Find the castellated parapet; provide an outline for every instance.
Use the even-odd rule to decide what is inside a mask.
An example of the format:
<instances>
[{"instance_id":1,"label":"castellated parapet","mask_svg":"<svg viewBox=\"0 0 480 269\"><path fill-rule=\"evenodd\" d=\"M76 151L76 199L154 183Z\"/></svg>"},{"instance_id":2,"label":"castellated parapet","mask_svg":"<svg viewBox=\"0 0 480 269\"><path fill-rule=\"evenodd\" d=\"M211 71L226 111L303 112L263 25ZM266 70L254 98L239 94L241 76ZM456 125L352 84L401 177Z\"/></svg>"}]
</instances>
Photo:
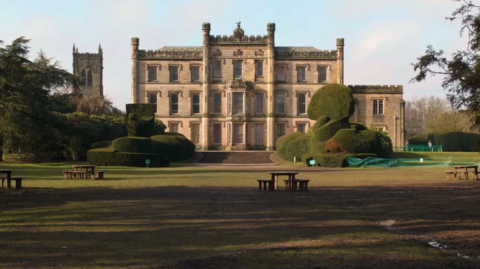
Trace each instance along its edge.
<instances>
[{"instance_id":1,"label":"castellated parapet","mask_svg":"<svg viewBox=\"0 0 480 269\"><path fill-rule=\"evenodd\" d=\"M401 85L348 85L346 86L353 90L351 91L354 93L366 93L385 94L403 94L403 86Z\"/></svg>"}]
</instances>

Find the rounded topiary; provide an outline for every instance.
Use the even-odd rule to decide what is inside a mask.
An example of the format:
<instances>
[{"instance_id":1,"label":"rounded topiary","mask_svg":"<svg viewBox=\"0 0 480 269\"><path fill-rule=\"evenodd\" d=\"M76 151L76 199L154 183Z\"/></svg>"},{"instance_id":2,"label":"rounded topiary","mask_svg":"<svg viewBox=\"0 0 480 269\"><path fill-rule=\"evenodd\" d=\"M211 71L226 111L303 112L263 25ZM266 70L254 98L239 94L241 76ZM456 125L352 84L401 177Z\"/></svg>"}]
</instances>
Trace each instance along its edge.
<instances>
[{"instance_id":1,"label":"rounded topiary","mask_svg":"<svg viewBox=\"0 0 480 269\"><path fill-rule=\"evenodd\" d=\"M292 132L294 133L287 134L277 139L276 148L276 152L279 157L286 160L287 156L287 144L293 141L297 138L303 136L304 136L304 134L300 132Z\"/></svg>"},{"instance_id":2,"label":"rounded topiary","mask_svg":"<svg viewBox=\"0 0 480 269\"><path fill-rule=\"evenodd\" d=\"M326 141L332 137L342 128L342 124L341 120L332 120L321 126L316 123L315 123L312 129L313 135L312 139L315 139L315 142L321 142Z\"/></svg>"},{"instance_id":3,"label":"rounded topiary","mask_svg":"<svg viewBox=\"0 0 480 269\"><path fill-rule=\"evenodd\" d=\"M142 167L146 167L146 159L150 160L149 167L169 167L169 160L157 154L149 153L141 153L119 152L116 151L112 148L101 148L99 149L89 150L87 154L87 159L90 164L102 166L121 166Z\"/></svg>"},{"instance_id":4,"label":"rounded topiary","mask_svg":"<svg viewBox=\"0 0 480 269\"><path fill-rule=\"evenodd\" d=\"M166 135L157 135L151 137L153 144L154 152L169 159L171 161L182 161L194 156L196 146L190 140L179 134L168 134Z\"/></svg>"},{"instance_id":5,"label":"rounded topiary","mask_svg":"<svg viewBox=\"0 0 480 269\"><path fill-rule=\"evenodd\" d=\"M113 141L107 140L103 141L100 141L92 144L91 147L93 149L101 148L105 148L110 147L110 146L112 142Z\"/></svg>"},{"instance_id":6,"label":"rounded topiary","mask_svg":"<svg viewBox=\"0 0 480 269\"><path fill-rule=\"evenodd\" d=\"M391 146L390 149L383 143L380 135L377 131L368 129L359 131L351 128L349 129L342 129L339 131L326 143L325 148L333 153L348 153L352 154L363 153L370 153L377 154L377 156L383 158L387 158L391 157Z\"/></svg>"},{"instance_id":7,"label":"rounded topiary","mask_svg":"<svg viewBox=\"0 0 480 269\"><path fill-rule=\"evenodd\" d=\"M332 119L332 120L348 118L353 115L355 107L354 104L354 100L351 89L343 85L337 84L328 84L315 92L312 97L308 109L308 117L313 120L317 120L320 116L326 116Z\"/></svg>"},{"instance_id":8,"label":"rounded topiary","mask_svg":"<svg viewBox=\"0 0 480 269\"><path fill-rule=\"evenodd\" d=\"M311 137L307 135L302 135L304 136L299 136L292 141L287 144L286 147L286 155L285 153L286 160L293 161L295 156L298 162L299 161L300 161L305 154L309 152L310 142Z\"/></svg>"},{"instance_id":9,"label":"rounded topiary","mask_svg":"<svg viewBox=\"0 0 480 269\"><path fill-rule=\"evenodd\" d=\"M111 146L114 149L119 152L142 153L152 153L153 151L152 141L150 138L140 137L124 137L113 140Z\"/></svg>"},{"instance_id":10,"label":"rounded topiary","mask_svg":"<svg viewBox=\"0 0 480 269\"><path fill-rule=\"evenodd\" d=\"M324 115L321 116L316 120L315 125L318 127L320 127L324 125L331 120L328 116Z\"/></svg>"},{"instance_id":11,"label":"rounded topiary","mask_svg":"<svg viewBox=\"0 0 480 269\"><path fill-rule=\"evenodd\" d=\"M359 130L364 130L369 129L366 126L360 123L349 123L350 128L351 128L361 131Z\"/></svg>"}]
</instances>

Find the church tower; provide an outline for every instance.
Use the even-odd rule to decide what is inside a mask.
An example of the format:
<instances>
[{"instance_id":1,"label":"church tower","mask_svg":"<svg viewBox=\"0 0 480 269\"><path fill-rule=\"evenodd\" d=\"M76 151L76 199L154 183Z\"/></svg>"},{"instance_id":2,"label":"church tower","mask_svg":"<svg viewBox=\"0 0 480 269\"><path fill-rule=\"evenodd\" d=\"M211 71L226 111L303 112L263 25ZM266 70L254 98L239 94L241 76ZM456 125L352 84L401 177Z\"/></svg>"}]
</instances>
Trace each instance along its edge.
<instances>
[{"instance_id":1,"label":"church tower","mask_svg":"<svg viewBox=\"0 0 480 269\"><path fill-rule=\"evenodd\" d=\"M74 43L73 48L73 74L80 78L80 85L81 93L85 95L96 96L103 96L103 52L100 44L97 53L79 53L77 48Z\"/></svg>"}]
</instances>

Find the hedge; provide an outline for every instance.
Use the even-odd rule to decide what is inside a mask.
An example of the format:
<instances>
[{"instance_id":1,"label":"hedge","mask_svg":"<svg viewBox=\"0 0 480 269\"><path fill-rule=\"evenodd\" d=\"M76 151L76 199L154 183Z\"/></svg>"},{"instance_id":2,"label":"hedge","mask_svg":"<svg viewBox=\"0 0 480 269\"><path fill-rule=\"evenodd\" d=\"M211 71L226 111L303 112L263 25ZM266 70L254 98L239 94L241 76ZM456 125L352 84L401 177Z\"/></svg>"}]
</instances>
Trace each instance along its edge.
<instances>
[{"instance_id":1,"label":"hedge","mask_svg":"<svg viewBox=\"0 0 480 269\"><path fill-rule=\"evenodd\" d=\"M194 156L196 146L190 140L186 138L182 135L176 134L169 134L167 135L157 135L151 137L153 145L154 152L169 159L171 161L182 161Z\"/></svg>"},{"instance_id":2,"label":"hedge","mask_svg":"<svg viewBox=\"0 0 480 269\"><path fill-rule=\"evenodd\" d=\"M366 126L360 123L349 123L349 127L355 129L359 131L369 129Z\"/></svg>"},{"instance_id":3,"label":"hedge","mask_svg":"<svg viewBox=\"0 0 480 269\"><path fill-rule=\"evenodd\" d=\"M151 104L127 104L126 106L127 114L125 120L125 125L129 136L149 137L153 135L155 122L155 105Z\"/></svg>"},{"instance_id":4,"label":"hedge","mask_svg":"<svg viewBox=\"0 0 480 269\"><path fill-rule=\"evenodd\" d=\"M320 116L316 121L315 126L316 124L319 128L320 127L324 125L331 120L328 116L324 115Z\"/></svg>"},{"instance_id":5,"label":"hedge","mask_svg":"<svg viewBox=\"0 0 480 269\"><path fill-rule=\"evenodd\" d=\"M92 144L91 147L93 149L102 148L106 148L111 146L112 142L111 140L106 140L98 142Z\"/></svg>"},{"instance_id":6,"label":"hedge","mask_svg":"<svg viewBox=\"0 0 480 269\"><path fill-rule=\"evenodd\" d=\"M296 159L301 161L304 155L309 152L310 142L311 136L305 135L301 136L299 136L292 141L287 144L286 145L285 159L291 161L293 161L295 156L297 158Z\"/></svg>"},{"instance_id":7,"label":"hedge","mask_svg":"<svg viewBox=\"0 0 480 269\"><path fill-rule=\"evenodd\" d=\"M118 152L111 148L101 148L97 149L89 150L87 154L87 159L89 163L93 165L104 166L121 166L142 167L146 167L146 160L149 159L150 161L149 167L169 167L169 160L157 154L149 153L140 153Z\"/></svg>"},{"instance_id":8,"label":"hedge","mask_svg":"<svg viewBox=\"0 0 480 269\"><path fill-rule=\"evenodd\" d=\"M152 141L150 138L138 137L124 137L113 140L111 146L114 149L119 152L140 153L153 153L153 148Z\"/></svg>"},{"instance_id":9,"label":"hedge","mask_svg":"<svg viewBox=\"0 0 480 269\"><path fill-rule=\"evenodd\" d=\"M281 158L287 160L287 145L291 142L295 140L296 138L304 136L304 134L300 132L292 132L294 133L287 134L277 139L276 148L277 155Z\"/></svg>"},{"instance_id":10,"label":"hedge","mask_svg":"<svg viewBox=\"0 0 480 269\"><path fill-rule=\"evenodd\" d=\"M349 118L354 112L355 107L354 104L354 100L351 89L343 85L337 84L328 84L323 87L319 89L314 93L312 97L307 111L308 117L312 120L316 120L322 116L328 116L332 120L336 120L340 119Z\"/></svg>"},{"instance_id":11,"label":"hedge","mask_svg":"<svg viewBox=\"0 0 480 269\"><path fill-rule=\"evenodd\" d=\"M391 158L391 147L387 148L383 143L379 133L373 130L365 130L359 131L351 128L349 129L342 129L335 134L327 143L332 142L330 143L336 142L342 152L357 154L358 153L372 153L377 155L382 158Z\"/></svg>"},{"instance_id":12,"label":"hedge","mask_svg":"<svg viewBox=\"0 0 480 269\"><path fill-rule=\"evenodd\" d=\"M422 134L409 138L408 142L413 145L427 145L428 141L431 141L433 145L441 145L444 152L445 151L455 151L474 152L478 152L480 149L480 134L464 132L441 132L437 133Z\"/></svg>"},{"instance_id":13,"label":"hedge","mask_svg":"<svg viewBox=\"0 0 480 269\"><path fill-rule=\"evenodd\" d=\"M334 136L342 127L342 125L341 120L332 120L321 126L317 125L317 123L314 124L313 129L313 134L316 141L317 142L322 142L326 141Z\"/></svg>"}]
</instances>

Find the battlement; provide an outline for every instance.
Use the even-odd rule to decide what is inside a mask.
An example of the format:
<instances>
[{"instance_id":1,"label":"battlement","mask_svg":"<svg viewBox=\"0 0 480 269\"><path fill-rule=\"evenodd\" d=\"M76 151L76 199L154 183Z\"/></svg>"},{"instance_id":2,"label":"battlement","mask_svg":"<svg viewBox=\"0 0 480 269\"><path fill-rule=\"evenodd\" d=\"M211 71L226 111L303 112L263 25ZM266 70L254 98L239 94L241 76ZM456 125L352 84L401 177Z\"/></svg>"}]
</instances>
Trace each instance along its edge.
<instances>
[{"instance_id":1,"label":"battlement","mask_svg":"<svg viewBox=\"0 0 480 269\"><path fill-rule=\"evenodd\" d=\"M388 94L403 94L403 86L401 85L347 85L351 90L352 88L352 93L369 93Z\"/></svg>"},{"instance_id":2,"label":"battlement","mask_svg":"<svg viewBox=\"0 0 480 269\"><path fill-rule=\"evenodd\" d=\"M312 47L275 47L275 59L313 59L311 60L320 59L328 59L333 60L337 59L337 50L320 50L316 48Z\"/></svg>"},{"instance_id":3,"label":"battlement","mask_svg":"<svg viewBox=\"0 0 480 269\"><path fill-rule=\"evenodd\" d=\"M97 57L101 55L100 53L79 53L78 52L74 53L75 56L86 57Z\"/></svg>"},{"instance_id":4,"label":"battlement","mask_svg":"<svg viewBox=\"0 0 480 269\"><path fill-rule=\"evenodd\" d=\"M255 36L255 35L246 36L222 35L215 35L217 36L210 35L209 40L210 43L215 44L263 44L263 45L267 44L268 36L266 35L259 35Z\"/></svg>"},{"instance_id":5,"label":"battlement","mask_svg":"<svg viewBox=\"0 0 480 269\"><path fill-rule=\"evenodd\" d=\"M203 52L202 51L202 47L165 47L158 50L138 50L138 57L143 59L147 58L158 59L182 59L201 60Z\"/></svg>"}]
</instances>

